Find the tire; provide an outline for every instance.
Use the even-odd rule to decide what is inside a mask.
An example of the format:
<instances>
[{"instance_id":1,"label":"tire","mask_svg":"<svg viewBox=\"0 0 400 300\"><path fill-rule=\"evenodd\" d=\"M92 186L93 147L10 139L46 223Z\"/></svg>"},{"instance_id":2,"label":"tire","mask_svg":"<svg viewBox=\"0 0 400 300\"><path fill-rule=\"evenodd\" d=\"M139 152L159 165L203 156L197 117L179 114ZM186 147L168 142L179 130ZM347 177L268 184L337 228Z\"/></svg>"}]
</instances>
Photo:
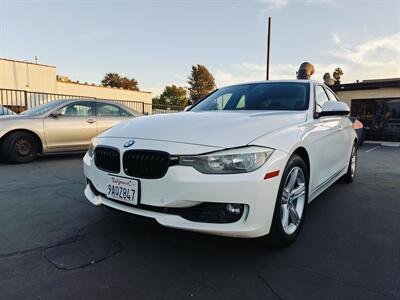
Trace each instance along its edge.
<instances>
[{"instance_id":1,"label":"tire","mask_svg":"<svg viewBox=\"0 0 400 300\"><path fill-rule=\"evenodd\" d=\"M303 225L308 201L308 194L309 176L306 165L301 157L297 155L292 155L286 166L281 179L275 206L273 219L269 236L270 240L274 246L283 247L292 243L297 237ZM283 197L285 192L286 196L289 189L289 200L287 196ZM296 190L296 194L292 193Z\"/></svg>"},{"instance_id":2,"label":"tire","mask_svg":"<svg viewBox=\"0 0 400 300\"><path fill-rule=\"evenodd\" d=\"M33 161L37 157L39 149L38 143L36 139L32 134L25 132L16 132L11 134L6 137L1 146L1 151L2 155L6 161L13 163L27 163Z\"/></svg>"},{"instance_id":3,"label":"tire","mask_svg":"<svg viewBox=\"0 0 400 300\"><path fill-rule=\"evenodd\" d=\"M356 174L357 158L357 146L356 142L355 142L352 147L351 153L347 170L346 174L341 177L340 180L341 182L346 183L352 183L354 180ZM354 163L353 167L352 164L352 163Z\"/></svg>"}]
</instances>

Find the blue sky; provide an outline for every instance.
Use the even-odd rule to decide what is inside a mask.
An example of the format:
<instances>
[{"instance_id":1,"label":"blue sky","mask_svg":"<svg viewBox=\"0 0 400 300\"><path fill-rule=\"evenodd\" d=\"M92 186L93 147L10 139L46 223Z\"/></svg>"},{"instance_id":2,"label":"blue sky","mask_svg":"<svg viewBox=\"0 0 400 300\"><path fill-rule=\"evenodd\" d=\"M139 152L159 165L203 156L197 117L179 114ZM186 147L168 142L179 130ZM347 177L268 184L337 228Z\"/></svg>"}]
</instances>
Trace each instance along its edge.
<instances>
[{"instance_id":1,"label":"blue sky","mask_svg":"<svg viewBox=\"0 0 400 300\"><path fill-rule=\"evenodd\" d=\"M185 85L192 64L204 64L214 75L219 86L246 81L265 79L267 17L272 15L271 79L294 78L295 71L301 62L310 60L316 67L317 74L312 78L320 80L324 72L332 72L337 65L345 71L341 82L352 82L356 80L391 77L400 77L400 0L382 1L308 0L297 1L283 0L234 0L230 1L216 0L182 0L116 1L105 0L91 1L87 0L39 1L0 0L0 57L33 61L36 54L42 64L57 65L57 73L81 82L98 83L106 72L115 72L138 79L141 89L159 94L167 84Z\"/></svg>"}]
</instances>

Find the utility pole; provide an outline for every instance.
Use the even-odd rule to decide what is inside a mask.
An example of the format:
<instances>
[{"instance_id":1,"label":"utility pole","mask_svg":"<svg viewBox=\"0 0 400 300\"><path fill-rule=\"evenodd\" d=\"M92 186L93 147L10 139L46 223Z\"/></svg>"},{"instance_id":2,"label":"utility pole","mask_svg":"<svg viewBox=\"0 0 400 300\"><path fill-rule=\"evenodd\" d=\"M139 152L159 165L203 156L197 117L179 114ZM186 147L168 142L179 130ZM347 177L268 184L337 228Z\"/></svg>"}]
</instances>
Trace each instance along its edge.
<instances>
[{"instance_id":1,"label":"utility pole","mask_svg":"<svg viewBox=\"0 0 400 300\"><path fill-rule=\"evenodd\" d=\"M267 45L267 58L266 75L266 80L269 80L269 76L270 62L270 47L271 29L271 17L269 17L268 20L268 28Z\"/></svg>"}]
</instances>

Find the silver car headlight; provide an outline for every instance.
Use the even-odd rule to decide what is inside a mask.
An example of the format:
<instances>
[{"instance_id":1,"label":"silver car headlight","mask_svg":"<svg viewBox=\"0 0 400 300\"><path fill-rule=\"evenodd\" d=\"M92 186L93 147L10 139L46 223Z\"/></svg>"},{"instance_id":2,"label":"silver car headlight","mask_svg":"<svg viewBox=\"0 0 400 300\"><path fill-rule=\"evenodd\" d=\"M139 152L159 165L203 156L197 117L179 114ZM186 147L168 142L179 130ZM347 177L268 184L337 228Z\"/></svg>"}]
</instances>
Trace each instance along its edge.
<instances>
[{"instance_id":1,"label":"silver car headlight","mask_svg":"<svg viewBox=\"0 0 400 300\"><path fill-rule=\"evenodd\" d=\"M191 166L202 173L209 174L230 174L251 172L261 167L273 153L274 149L256 146L245 147L232 149L215 152L203 155L189 156L181 156L179 159L179 165Z\"/></svg>"}]
</instances>

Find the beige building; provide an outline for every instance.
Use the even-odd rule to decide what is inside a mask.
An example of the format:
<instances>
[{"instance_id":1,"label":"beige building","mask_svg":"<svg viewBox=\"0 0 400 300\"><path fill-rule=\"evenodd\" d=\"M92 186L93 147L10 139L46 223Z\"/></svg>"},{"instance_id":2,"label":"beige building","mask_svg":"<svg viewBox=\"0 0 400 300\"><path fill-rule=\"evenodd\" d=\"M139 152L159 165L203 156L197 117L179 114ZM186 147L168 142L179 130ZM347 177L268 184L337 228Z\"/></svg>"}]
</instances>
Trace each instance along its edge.
<instances>
[{"instance_id":1,"label":"beige building","mask_svg":"<svg viewBox=\"0 0 400 300\"><path fill-rule=\"evenodd\" d=\"M340 84L333 87L333 89L337 94L341 100L347 103L351 109L352 116L357 117L364 125L368 139L383 140L400 141L400 78L392 78L388 79L366 80L360 82L345 84Z\"/></svg>"},{"instance_id":2,"label":"beige building","mask_svg":"<svg viewBox=\"0 0 400 300\"><path fill-rule=\"evenodd\" d=\"M334 90L343 102L346 102L351 108L352 100L363 99L372 99L400 98L400 78L395 78L391 79L365 80L360 82L345 84L341 84L334 87Z\"/></svg>"},{"instance_id":3,"label":"beige building","mask_svg":"<svg viewBox=\"0 0 400 300\"><path fill-rule=\"evenodd\" d=\"M103 99L118 100L134 102L141 102L148 104L142 107L151 108L152 98L151 92L135 91L121 89L80 83L76 82L71 82L66 76L57 76L57 71L55 66L46 65L0 58L0 89L7 90L16 90L26 92L30 95L34 95L38 98L38 94L57 94L72 96L77 96ZM18 105L21 97L19 93L12 93L3 91L0 95L0 105ZM28 106L31 101L27 101Z\"/></svg>"}]
</instances>

